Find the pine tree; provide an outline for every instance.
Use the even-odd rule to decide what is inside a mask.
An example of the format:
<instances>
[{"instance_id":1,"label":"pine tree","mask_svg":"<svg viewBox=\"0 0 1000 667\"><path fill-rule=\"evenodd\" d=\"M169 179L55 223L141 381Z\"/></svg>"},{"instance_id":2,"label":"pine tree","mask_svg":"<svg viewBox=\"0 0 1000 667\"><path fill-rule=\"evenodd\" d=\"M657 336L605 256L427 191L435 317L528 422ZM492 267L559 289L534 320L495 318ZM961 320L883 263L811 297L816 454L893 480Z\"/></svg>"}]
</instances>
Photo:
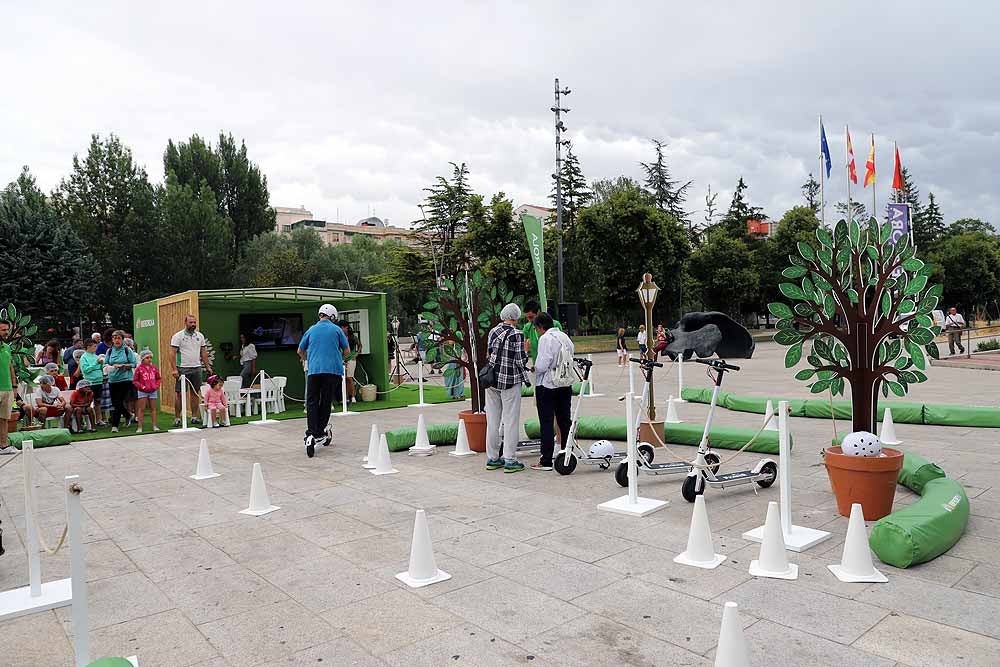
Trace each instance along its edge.
<instances>
[{"instance_id":1,"label":"pine tree","mask_svg":"<svg viewBox=\"0 0 1000 667\"><path fill-rule=\"evenodd\" d=\"M914 244L920 253L924 253L933 248L946 232L942 214L933 192L929 192L927 206L920 212L920 216L913 221L913 236Z\"/></svg>"},{"instance_id":2,"label":"pine tree","mask_svg":"<svg viewBox=\"0 0 1000 667\"><path fill-rule=\"evenodd\" d=\"M593 196L588 187L577 157L570 143L567 149L566 157L562 162L559 180L563 202L563 213L562 222L564 231L568 233L575 226L580 210L589 204ZM550 197L554 207L558 206L555 183L557 177L553 174L553 188ZM510 282L504 282L510 286Z\"/></svg>"},{"instance_id":3,"label":"pine tree","mask_svg":"<svg viewBox=\"0 0 1000 667\"><path fill-rule=\"evenodd\" d=\"M901 203L908 203L910 207L911 218L916 219L922 211L922 206L920 200L920 194L911 177L910 173L906 167L901 167L901 174L903 185L903 189L894 191L894 201Z\"/></svg>"},{"instance_id":4,"label":"pine tree","mask_svg":"<svg viewBox=\"0 0 1000 667\"><path fill-rule=\"evenodd\" d=\"M460 164L450 163L453 168L451 180L439 175L434 185L424 189L427 193L426 202L421 208L426 218L417 223L417 229L421 234L423 246L432 255L440 276L450 276L456 273L463 260L462 254L455 244L456 239L467 230L470 206L472 202L473 193L468 182L469 171L465 163Z\"/></svg>"},{"instance_id":5,"label":"pine tree","mask_svg":"<svg viewBox=\"0 0 1000 667\"><path fill-rule=\"evenodd\" d=\"M654 139L656 160L651 163L639 162L646 174L644 183L645 189L652 198L654 204L658 209L671 215L680 222L688 223L688 215L684 208L688 189L693 182L689 181L680 186L680 181L672 179L664 155L667 143Z\"/></svg>"},{"instance_id":6,"label":"pine tree","mask_svg":"<svg viewBox=\"0 0 1000 667\"><path fill-rule=\"evenodd\" d=\"M818 214L820 207L820 184L814 178L810 171L807 181L801 187L802 192L808 207Z\"/></svg>"},{"instance_id":7,"label":"pine tree","mask_svg":"<svg viewBox=\"0 0 1000 667\"><path fill-rule=\"evenodd\" d=\"M767 216L760 207L751 206L745 199L745 193L749 189L741 175L728 210L720 223L721 228L728 237L739 239L748 239L747 222L751 220L766 220Z\"/></svg>"},{"instance_id":8,"label":"pine tree","mask_svg":"<svg viewBox=\"0 0 1000 667\"><path fill-rule=\"evenodd\" d=\"M856 221L860 224L868 221L867 210L865 204L856 200L851 200L851 214ZM848 211L846 202L837 202L835 209L840 219L850 220L852 218L848 215Z\"/></svg>"}]
</instances>

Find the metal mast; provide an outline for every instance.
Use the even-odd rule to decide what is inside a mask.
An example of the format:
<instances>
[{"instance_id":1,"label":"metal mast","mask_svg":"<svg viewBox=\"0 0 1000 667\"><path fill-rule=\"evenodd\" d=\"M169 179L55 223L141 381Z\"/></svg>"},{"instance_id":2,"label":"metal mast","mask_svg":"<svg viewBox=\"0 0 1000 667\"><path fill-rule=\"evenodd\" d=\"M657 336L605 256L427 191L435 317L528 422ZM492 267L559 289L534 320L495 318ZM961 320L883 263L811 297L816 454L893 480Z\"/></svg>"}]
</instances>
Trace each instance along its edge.
<instances>
[{"instance_id":1,"label":"metal mast","mask_svg":"<svg viewBox=\"0 0 1000 667\"><path fill-rule=\"evenodd\" d=\"M554 176L556 183L556 221L557 231L559 235L557 263L558 271L558 300L560 304L564 302L563 255L562 223L563 209L563 204L561 186L561 146L570 142L562 140L561 135L566 128L561 119L561 113L568 113L570 109L561 107L561 95L569 95L572 91L568 88L560 89L559 79L555 77L554 88L555 105L550 109L555 115L555 124L556 172Z\"/></svg>"}]
</instances>

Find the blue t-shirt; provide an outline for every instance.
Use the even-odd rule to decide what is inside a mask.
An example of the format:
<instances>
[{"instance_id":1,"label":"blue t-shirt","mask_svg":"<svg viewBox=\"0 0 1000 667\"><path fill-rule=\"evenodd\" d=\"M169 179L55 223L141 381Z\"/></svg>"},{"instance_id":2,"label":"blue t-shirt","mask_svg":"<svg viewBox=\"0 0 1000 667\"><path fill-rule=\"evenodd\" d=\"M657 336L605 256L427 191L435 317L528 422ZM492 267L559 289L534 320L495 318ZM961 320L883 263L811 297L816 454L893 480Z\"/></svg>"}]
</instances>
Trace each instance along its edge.
<instances>
[{"instance_id":1,"label":"blue t-shirt","mask_svg":"<svg viewBox=\"0 0 1000 667\"><path fill-rule=\"evenodd\" d=\"M307 330L299 343L299 349L307 351L308 375L325 374L343 375L344 371L342 351L350 348L349 342L341 327L329 320L321 320Z\"/></svg>"}]
</instances>

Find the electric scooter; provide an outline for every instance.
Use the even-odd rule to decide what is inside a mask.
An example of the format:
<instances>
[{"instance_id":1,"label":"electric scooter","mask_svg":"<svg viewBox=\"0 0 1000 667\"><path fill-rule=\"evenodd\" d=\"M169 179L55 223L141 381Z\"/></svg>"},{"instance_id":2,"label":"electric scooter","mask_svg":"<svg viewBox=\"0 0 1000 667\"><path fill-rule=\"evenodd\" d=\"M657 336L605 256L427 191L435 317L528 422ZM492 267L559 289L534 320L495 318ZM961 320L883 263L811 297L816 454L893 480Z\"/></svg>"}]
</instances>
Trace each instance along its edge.
<instances>
[{"instance_id":1,"label":"electric scooter","mask_svg":"<svg viewBox=\"0 0 1000 667\"><path fill-rule=\"evenodd\" d=\"M714 386L708 414L696 457L695 462L682 486L682 496L689 502L694 502L697 496L703 494L706 487L719 488L755 483L762 488L769 488L777 478L777 462L768 458L761 459L752 469L738 471L717 475L719 458L715 456L714 463L708 459L708 437L724 374L730 371L739 371L740 367L729 364L720 359L693 359L699 363L710 366L709 375L713 375Z\"/></svg>"},{"instance_id":2,"label":"electric scooter","mask_svg":"<svg viewBox=\"0 0 1000 667\"><path fill-rule=\"evenodd\" d=\"M609 469L611 464L622 461L628 453L615 451L610 443L606 443L609 451L602 455L593 455L590 451L586 451L581 448L576 439L579 411L584 398L582 394L577 398L573 413L570 431L568 435L566 447L557 452L553 459L553 467L560 475L568 475L573 473L579 462L590 465L596 465L603 470ZM582 379L584 383L588 382L592 365L592 361L585 359L574 358L578 368L582 371ZM638 451L643 459L651 462L654 456L653 447L647 443L641 443L638 447ZM644 388L644 401L646 389Z\"/></svg>"},{"instance_id":3,"label":"electric scooter","mask_svg":"<svg viewBox=\"0 0 1000 667\"><path fill-rule=\"evenodd\" d=\"M641 441L638 447L640 453L644 446L649 448L650 455L639 456L637 460L637 471L654 476L680 474L687 474L691 469L691 462L680 460L658 463L652 463L652 445ZM639 364L644 380L641 408L636 413L634 427L637 434L637 442L641 421L647 405L648 388L652 380L653 369L657 367L663 367L663 363L643 358L629 358L630 362ZM628 487L628 468L627 461L622 461L616 470L615 475L616 482L622 487ZM712 451L704 452L706 465L713 465L717 468L720 462L719 457Z\"/></svg>"}]
</instances>

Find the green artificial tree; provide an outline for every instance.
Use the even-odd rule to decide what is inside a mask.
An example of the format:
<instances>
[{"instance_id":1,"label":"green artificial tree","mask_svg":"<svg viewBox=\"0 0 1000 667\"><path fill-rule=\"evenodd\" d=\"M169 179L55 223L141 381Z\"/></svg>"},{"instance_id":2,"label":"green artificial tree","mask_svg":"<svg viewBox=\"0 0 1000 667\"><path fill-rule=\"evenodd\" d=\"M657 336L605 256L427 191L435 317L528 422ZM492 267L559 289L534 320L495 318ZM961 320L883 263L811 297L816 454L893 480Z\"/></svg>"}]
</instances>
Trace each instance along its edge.
<instances>
[{"instance_id":1,"label":"green artificial tree","mask_svg":"<svg viewBox=\"0 0 1000 667\"><path fill-rule=\"evenodd\" d=\"M484 409L483 392L479 386L477 372L486 365L488 356L487 347L489 331L500 322L500 312L504 305L516 299L501 281L492 280L477 269L455 277L442 279L442 289L428 300L420 317L428 322L433 333L427 359L438 368L445 366L445 381L454 381L463 370L468 370L470 380L473 412L480 412Z\"/></svg>"},{"instance_id":2,"label":"green artificial tree","mask_svg":"<svg viewBox=\"0 0 1000 667\"><path fill-rule=\"evenodd\" d=\"M6 343L11 347L11 354L16 376L18 381L30 383L35 377L29 369L34 360L34 342L29 338L37 332L37 326L31 323L32 316L20 313L14 304L11 303L4 307L0 307L0 322L7 322L10 326Z\"/></svg>"},{"instance_id":3,"label":"green artificial tree","mask_svg":"<svg viewBox=\"0 0 1000 667\"><path fill-rule=\"evenodd\" d=\"M871 219L866 225L840 220L832 233L821 226L815 233L819 246L799 241L797 255L789 255L791 264L781 275L796 282L782 282L778 290L794 305L774 301L767 306L778 320L775 341L790 347L785 356L785 367L792 368L805 356L810 367L797 372L796 379L810 382L811 393L843 394L847 383L851 385L854 431L876 431L878 394L904 396L910 385L926 381L926 356L939 357L934 339L941 329L933 324L931 313L942 294L942 286L927 284L933 268L916 257L908 236L892 242L892 225ZM811 350L804 356L805 341L811 341Z\"/></svg>"}]
</instances>

